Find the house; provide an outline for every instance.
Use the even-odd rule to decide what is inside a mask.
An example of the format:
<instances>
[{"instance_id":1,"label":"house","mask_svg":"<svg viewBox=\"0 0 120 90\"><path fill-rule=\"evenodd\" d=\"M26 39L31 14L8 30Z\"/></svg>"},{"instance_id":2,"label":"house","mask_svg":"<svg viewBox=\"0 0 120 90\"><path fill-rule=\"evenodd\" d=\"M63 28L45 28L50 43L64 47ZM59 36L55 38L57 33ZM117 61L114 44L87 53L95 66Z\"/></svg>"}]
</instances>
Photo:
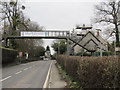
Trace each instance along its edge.
<instances>
[{"instance_id":1,"label":"house","mask_svg":"<svg viewBox=\"0 0 120 90\"><path fill-rule=\"evenodd\" d=\"M80 29L81 29L85 32L85 29L86 31L86 33L84 33L85 34L81 36L83 37L79 38L78 43L81 45L76 44L75 43L72 47L74 51L74 54L88 52L100 52L100 47L102 50L103 51L108 51L108 42L103 39L99 34L99 32L98 30L96 37L92 31L86 29L92 29L93 28L87 27L85 28L84 26L84 29L80 27ZM82 46L84 47L81 47Z\"/></svg>"}]
</instances>

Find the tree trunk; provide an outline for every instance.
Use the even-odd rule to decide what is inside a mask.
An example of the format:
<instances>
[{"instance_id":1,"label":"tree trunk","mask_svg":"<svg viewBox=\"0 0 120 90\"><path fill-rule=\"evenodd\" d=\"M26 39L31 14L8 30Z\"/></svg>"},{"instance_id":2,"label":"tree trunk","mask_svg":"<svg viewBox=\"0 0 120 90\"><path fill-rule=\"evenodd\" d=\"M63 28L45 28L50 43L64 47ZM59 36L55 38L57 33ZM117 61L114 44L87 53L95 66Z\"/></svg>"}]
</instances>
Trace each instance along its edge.
<instances>
[{"instance_id":1,"label":"tree trunk","mask_svg":"<svg viewBox=\"0 0 120 90\"><path fill-rule=\"evenodd\" d=\"M115 24L116 34L116 46L119 47L120 47L119 36L119 32L117 24Z\"/></svg>"}]
</instances>

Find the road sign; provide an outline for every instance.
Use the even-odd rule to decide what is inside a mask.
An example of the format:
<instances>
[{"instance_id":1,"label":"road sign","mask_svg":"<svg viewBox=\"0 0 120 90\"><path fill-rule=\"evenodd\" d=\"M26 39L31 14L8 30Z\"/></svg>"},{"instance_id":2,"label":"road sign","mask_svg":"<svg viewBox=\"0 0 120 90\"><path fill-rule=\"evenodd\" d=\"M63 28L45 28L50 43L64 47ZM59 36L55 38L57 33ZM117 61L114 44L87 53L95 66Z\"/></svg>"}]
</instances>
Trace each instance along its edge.
<instances>
[{"instance_id":1,"label":"road sign","mask_svg":"<svg viewBox=\"0 0 120 90\"><path fill-rule=\"evenodd\" d=\"M116 47L115 50L116 51L120 51L120 47Z\"/></svg>"},{"instance_id":2,"label":"road sign","mask_svg":"<svg viewBox=\"0 0 120 90\"><path fill-rule=\"evenodd\" d=\"M22 57L23 53L21 52L19 52L19 57Z\"/></svg>"}]
</instances>

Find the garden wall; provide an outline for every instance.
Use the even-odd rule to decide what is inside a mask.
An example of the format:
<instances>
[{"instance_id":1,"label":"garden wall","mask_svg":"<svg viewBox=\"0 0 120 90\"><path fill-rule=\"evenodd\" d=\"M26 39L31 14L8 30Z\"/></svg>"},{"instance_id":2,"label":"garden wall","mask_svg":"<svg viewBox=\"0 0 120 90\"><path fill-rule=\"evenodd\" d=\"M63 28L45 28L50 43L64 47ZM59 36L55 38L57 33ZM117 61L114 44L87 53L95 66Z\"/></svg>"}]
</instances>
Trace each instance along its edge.
<instances>
[{"instance_id":1,"label":"garden wall","mask_svg":"<svg viewBox=\"0 0 120 90\"><path fill-rule=\"evenodd\" d=\"M2 64L7 64L15 61L16 57L17 57L18 51L16 50L11 49L7 48L1 48L0 49L2 49Z\"/></svg>"}]
</instances>

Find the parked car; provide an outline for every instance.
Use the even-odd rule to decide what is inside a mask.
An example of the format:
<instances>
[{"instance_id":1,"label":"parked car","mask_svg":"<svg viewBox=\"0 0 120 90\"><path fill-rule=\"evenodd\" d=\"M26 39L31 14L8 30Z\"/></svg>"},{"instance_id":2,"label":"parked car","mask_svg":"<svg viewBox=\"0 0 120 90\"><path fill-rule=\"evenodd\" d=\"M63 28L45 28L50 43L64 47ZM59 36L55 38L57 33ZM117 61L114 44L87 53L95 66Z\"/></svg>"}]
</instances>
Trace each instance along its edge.
<instances>
[{"instance_id":1,"label":"parked car","mask_svg":"<svg viewBox=\"0 0 120 90\"><path fill-rule=\"evenodd\" d=\"M40 56L40 60L43 60L44 58L44 56Z\"/></svg>"},{"instance_id":2,"label":"parked car","mask_svg":"<svg viewBox=\"0 0 120 90\"><path fill-rule=\"evenodd\" d=\"M48 58L44 58L44 60L48 60Z\"/></svg>"}]
</instances>

